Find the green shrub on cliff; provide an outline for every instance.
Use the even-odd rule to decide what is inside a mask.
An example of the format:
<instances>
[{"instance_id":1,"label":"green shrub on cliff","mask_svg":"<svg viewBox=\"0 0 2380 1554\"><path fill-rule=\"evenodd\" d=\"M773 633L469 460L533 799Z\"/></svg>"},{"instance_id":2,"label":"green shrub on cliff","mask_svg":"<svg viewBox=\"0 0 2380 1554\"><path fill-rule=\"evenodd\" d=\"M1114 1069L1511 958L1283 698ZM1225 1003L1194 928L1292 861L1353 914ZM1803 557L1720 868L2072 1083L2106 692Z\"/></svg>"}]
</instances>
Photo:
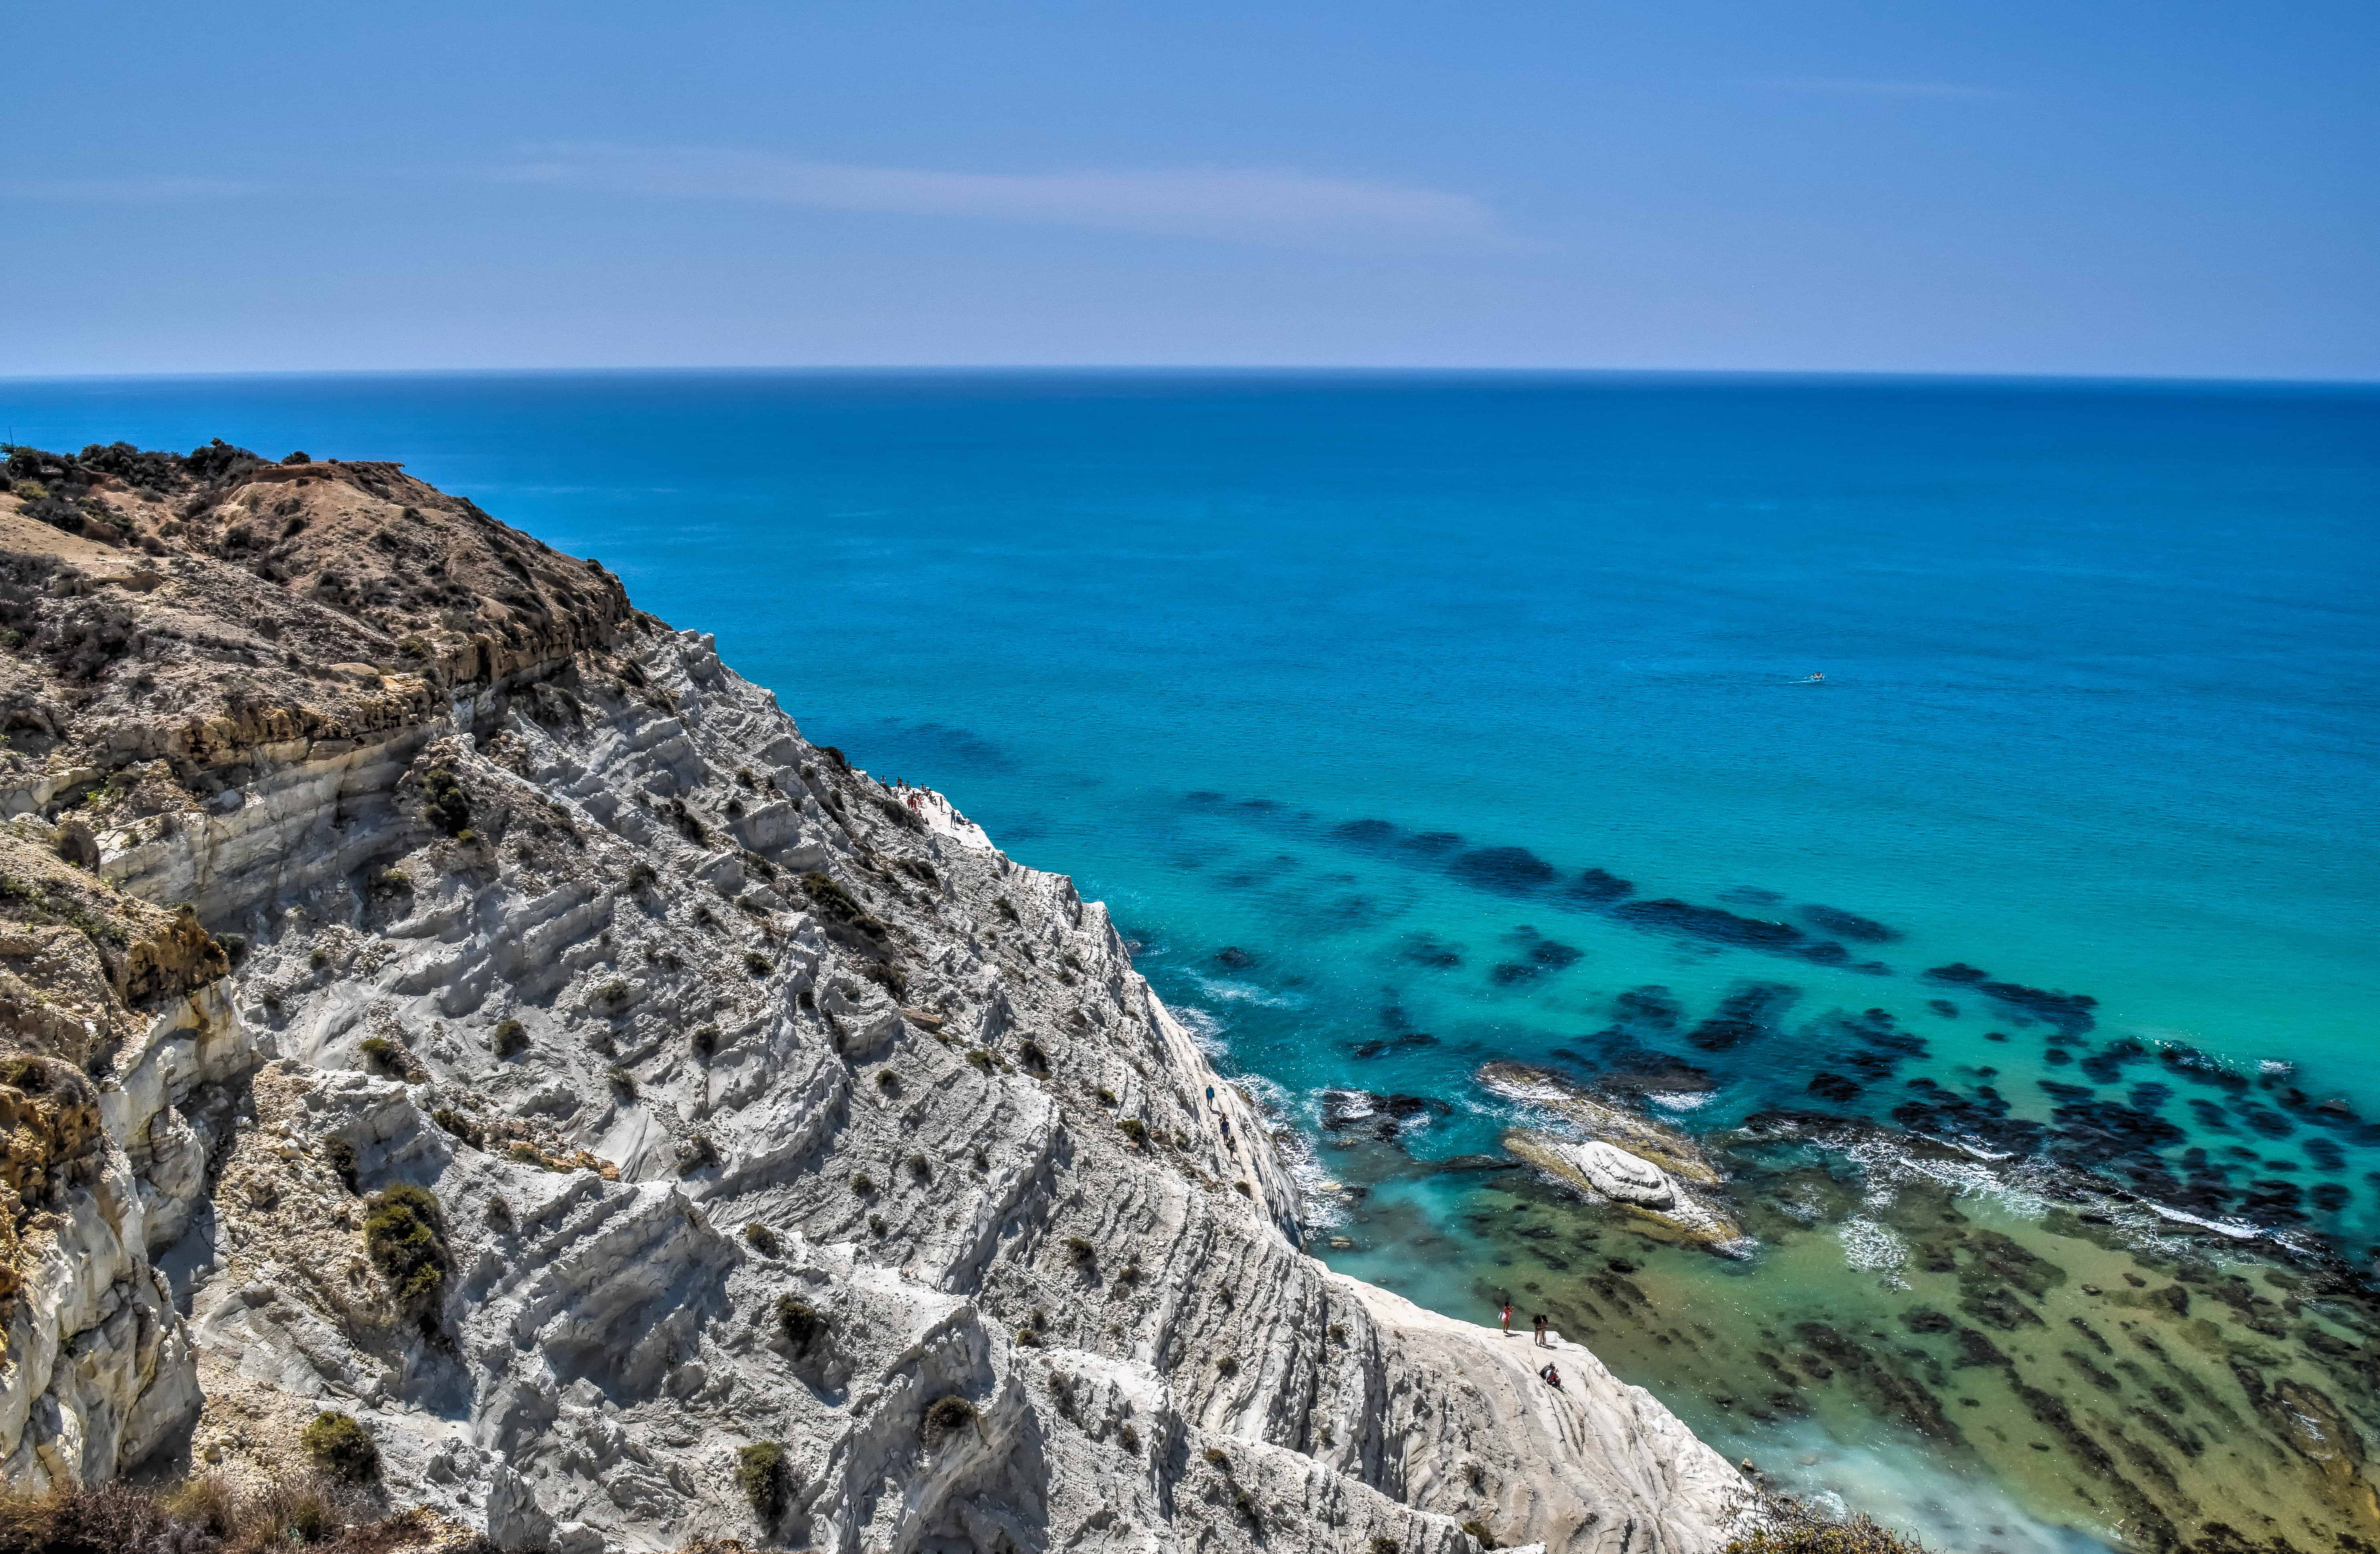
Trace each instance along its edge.
<instances>
[{"instance_id":1,"label":"green shrub on cliff","mask_svg":"<svg viewBox=\"0 0 2380 1554\"><path fill-rule=\"evenodd\" d=\"M311 1461L323 1473L345 1483L365 1483L377 1474L380 1456L370 1434L353 1417L344 1413L326 1411L319 1413L301 1434L301 1444Z\"/></svg>"},{"instance_id":2,"label":"green shrub on cliff","mask_svg":"<svg viewBox=\"0 0 2380 1554\"><path fill-rule=\"evenodd\" d=\"M782 1443L763 1440L742 1448L737 1456L736 1481L755 1513L765 1526L772 1526L783 1513L788 1492L790 1473Z\"/></svg>"},{"instance_id":3,"label":"green shrub on cliff","mask_svg":"<svg viewBox=\"0 0 2380 1554\"><path fill-rule=\"evenodd\" d=\"M435 1324L443 1298L449 1253L440 1227L438 1203L427 1190L408 1183L398 1183L373 1196L364 1227L367 1251L385 1279L400 1309L417 1317L426 1329Z\"/></svg>"}]
</instances>

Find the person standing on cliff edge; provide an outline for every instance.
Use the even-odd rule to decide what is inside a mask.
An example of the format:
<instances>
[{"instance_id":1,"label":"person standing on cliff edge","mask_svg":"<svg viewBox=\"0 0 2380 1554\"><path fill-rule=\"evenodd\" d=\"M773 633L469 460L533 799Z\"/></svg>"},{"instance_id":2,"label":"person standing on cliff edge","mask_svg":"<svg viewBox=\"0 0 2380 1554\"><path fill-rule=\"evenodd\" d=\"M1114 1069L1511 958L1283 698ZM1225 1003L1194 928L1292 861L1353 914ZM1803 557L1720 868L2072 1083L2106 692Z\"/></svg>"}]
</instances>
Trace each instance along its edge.
<instances>
[{"instance_id":1,"label":"person standing on cliff edge","mask_svg":"<svg viewBox=\"0 0 2380 1554\"><path fill-rule=\"evenodd\" d=\"M1538 1347L1548 1347L1548 1318L1541 1314L1534 1316L1535 1344Z\"/></svg>"},{"instance_id":2,"label":"person standing on cliff edge","mask_svg":"<svg viewBox=\"0 0 2380 1554\"><path fill-rule=\"evenodd\" d=\"M1512 1307L1509 1295L1505 1295L1502 1299L1500 1313L1500 1324L1503 1336L1510 1337Z\"/></svg>"}]
</instances>

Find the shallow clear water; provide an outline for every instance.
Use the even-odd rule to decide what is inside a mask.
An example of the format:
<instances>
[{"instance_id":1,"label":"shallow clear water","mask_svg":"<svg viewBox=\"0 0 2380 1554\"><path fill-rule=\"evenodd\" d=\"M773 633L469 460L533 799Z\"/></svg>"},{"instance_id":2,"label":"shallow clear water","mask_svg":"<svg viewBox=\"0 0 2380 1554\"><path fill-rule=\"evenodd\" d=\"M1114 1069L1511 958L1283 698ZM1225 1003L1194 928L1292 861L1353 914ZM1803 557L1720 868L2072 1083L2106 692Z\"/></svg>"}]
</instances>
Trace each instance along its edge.
<instances>
[{"instance_id":1,"label":"shallow clear water","mask_svg":"<svg viewBox=\"0 0 2380 1554\"><path fill-rule=\"evenodd\" d=\"M392 459L565 549L600 557L655 614L717 632L722 655L863 766L946 789L1021 860L1070 873L1144 943L1142 968L1301 1122L1315 1169L1373 1191L1316 1200L1353 1245L1334 1261L1480 1320L1496 1253L1463 1224L1510 1176L1420 1171L1414 1163L1497 1149L1510 1112L1471 1082L1490 1057L1647 1076L1651 1111L1700 1132L1786 1105L2070 1157L2205 1218L2325 1232L2362 1257L2380 1228L2380 1071L2374 1067L2375 691L2380 691L2380 390L1529 376L742 373L0 384L0 415L26 443L188 445L215 434L273 453ZM1363 1169L1318 1130L1327 1085L1441 1102ZM1861 1482L1948 1482L1923 1450L1820 1412L1789 1426L1864 1451ZM1679 1260L1682 1291L1819 1275L1807 1247L1749 1266ZM1648 1352L1637 1371L1706 1428L1731 1427ZM2089 1521L1997 1461L1986 1474L2050 1520Z\"/></svg>"}]
</instances>

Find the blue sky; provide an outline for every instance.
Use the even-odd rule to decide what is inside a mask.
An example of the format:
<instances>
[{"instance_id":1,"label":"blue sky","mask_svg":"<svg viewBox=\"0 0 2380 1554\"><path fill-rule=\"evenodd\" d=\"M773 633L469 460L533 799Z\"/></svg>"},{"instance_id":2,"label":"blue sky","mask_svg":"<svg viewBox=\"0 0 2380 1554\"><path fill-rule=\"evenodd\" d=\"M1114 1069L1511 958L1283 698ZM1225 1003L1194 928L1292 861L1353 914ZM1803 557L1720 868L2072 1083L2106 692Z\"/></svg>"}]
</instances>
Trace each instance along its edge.
<instances>
[{"instance_id":1,"label":"blue sky","mask_svg":"<svg viewBox=\"0 0 2380 1554\"><path fill-rule=\"evenodd\" d=\"M9 304L0 374L360 368L834 364L1290 364L2046 373L2375 379L2380 361L2380 6L2313 0L2258 6L2121 0L1609 4L1003 3L273 6L59 4L18 14L0 116L0 275Z\"/></svg>"}]
</instances>

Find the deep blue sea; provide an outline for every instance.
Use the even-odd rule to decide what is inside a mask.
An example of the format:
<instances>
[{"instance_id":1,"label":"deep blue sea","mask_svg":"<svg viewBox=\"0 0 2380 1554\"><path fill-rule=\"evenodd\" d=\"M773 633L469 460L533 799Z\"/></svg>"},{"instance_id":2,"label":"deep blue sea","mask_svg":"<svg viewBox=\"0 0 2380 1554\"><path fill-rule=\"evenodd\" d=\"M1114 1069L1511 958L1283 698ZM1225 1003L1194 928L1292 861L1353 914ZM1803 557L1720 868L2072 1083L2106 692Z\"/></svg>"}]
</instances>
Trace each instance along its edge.
<instances>
[{"instance_id":1,"label":"deep blue sea","mask_svg":"<svg viewBox=\"0 0 2380 1554\"><path fill-rule=\"evenodd\" d=\"M217 435L267 453L390 459L565 550L600 557L656 615L716 633L722 656L861 766L944 789L1020 861L1070 874L1142 944L1141 967L1312 1135L1326 1085L1417 1095L1449 1107L1404 1145L1423 1158L1494 1150L1506 1115L1470 1081L1487 1057L1593 1063L1629 1042L1701 1069L1706 1088L1670 1099L1697 1130L1810 1096L1850 1022L1882 1009L1946 1095L1995 1096L1999 1119L2048 1123L2065 1083L2124 1104L2231 1164L2199 1181L2214 1218L2261 1194L2359 1251L2380 1237L2379 1148L2232 1097L2175 1085L2159 1055L2185 1046L2245 1076L2272 1064L2333 1116L2380 1118L2380 389L2150 384L1558 375L1101 373L539 373L0 383L0 416L15 440L54 447L115 439L183 448ZM1332 1260L1483 1321L1456 1228L1465 1189L1437 1178ZM1912 1095L1889 1063L1842 1106L1881 1118Z\"/></svg>"}]
</instances>

